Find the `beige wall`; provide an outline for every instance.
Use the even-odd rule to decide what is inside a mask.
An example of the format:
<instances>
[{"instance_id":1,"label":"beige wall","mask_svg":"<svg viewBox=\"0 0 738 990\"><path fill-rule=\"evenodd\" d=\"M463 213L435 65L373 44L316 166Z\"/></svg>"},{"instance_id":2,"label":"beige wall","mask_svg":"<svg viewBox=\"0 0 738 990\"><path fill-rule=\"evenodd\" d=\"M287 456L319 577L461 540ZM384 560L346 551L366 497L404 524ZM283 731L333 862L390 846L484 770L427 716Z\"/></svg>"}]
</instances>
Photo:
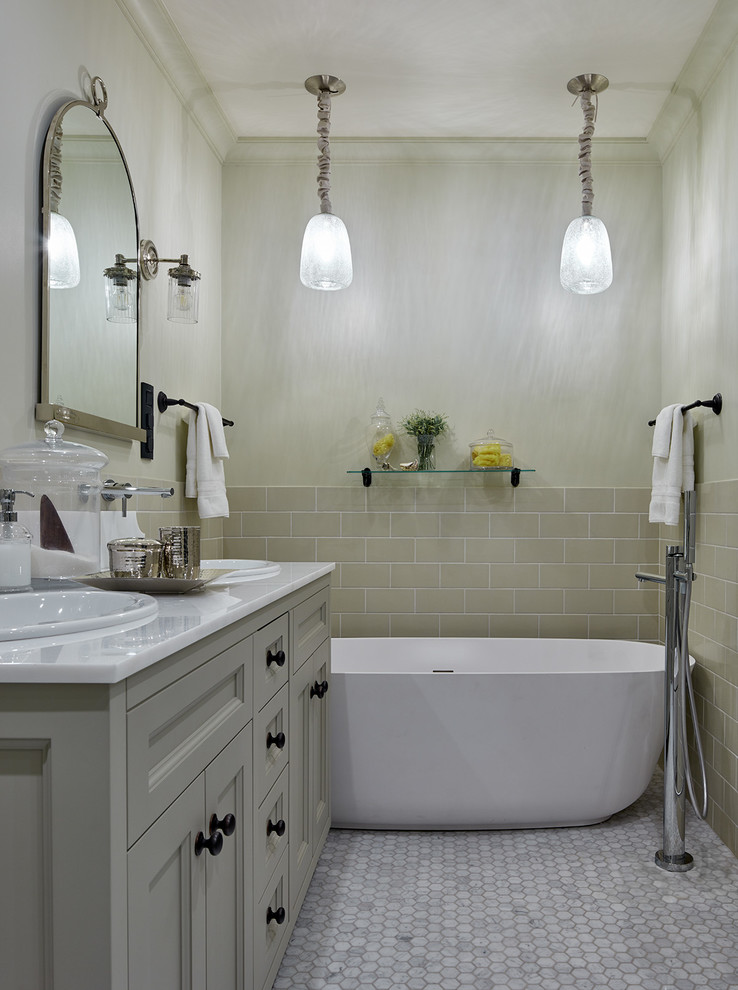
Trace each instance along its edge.
<instances>
[{"instance_id":1,"label":"beige wall","mask_svg":"<svg viewBox=\"0 0 738 990\"><path fill-rule=\"evenodd\" d=\"M164 258L188 252L193 264L202 271L201 320L194 328L166 322L167 289L165 273L143 287L140 377L174 396L220 402L220 246L221 164L114 0L29 0L4 10L0 80L5 97L3 112L3 182L0 191L4 231L0 252L0 289L4 303L0 384L2 395L1 449L43 435L34 420L39 364L39 292L40 166L46 130L54 113L63 102L82 98L81 80L85 74L102 76L110 98L107 116L124 149L135 189L142 237L152 238ZM124 480L157 478L172 483L184 477L184 438L179 410L157 417L155 461L141 460L138 445L68 428L66 438L94 445L109 454L109 475Z\"/></svg>"},{"instance_id":2,"label":"beige wall","mask_svg":"<svg viewBox=\"0 0 738 990\"><path fill-rule=\"evenodd\" d=\"M677 97L691 100L694 112L665 157L663 165L664 267L661 377L663 402L706 398L720 390L725 404L720 417L702 414L696 435L699 529L695 568L700 576L694 586L695 604L691 626L690 648L698 663L695 677L712 795L708 820L734 851L738 850L738 516L738 438L736 381L738 369L738 337L735 332L735 315L738 310L738 280L735 276L735 260L738 249L738 184L735 177L738 150L736 92L738 85L738 56L734 44L701 101L686 87ZM663 527L661 537L666 542L679 542L677 531Z\"/></svg>"},{"instance_id":3,"label":"beige wall","mask_svg":"<svg viewBox=\"0 0 738 990\"><path fill-rule=\"evenodd\" d=\"M350 230L355 271L353 284L342 292L317 292L301 286L298 276L301 239L306 220L316 211L314 149L297 142L255 144L248 160L227 163L224 170L224 257L223 401L246 426L233 433L229 485L344 485L346 470L367 464L365 430L380 394L395 422L417 407L448 413L453 433L439 445L438 467L466 467L469 443L492 429L514 443L517 463L535 469L537 485L609 486L646 484L649 476L647 420L659 410L660 231L660 169L643 142L604 143L595 155L596 211L606 219L614 249L615 282L609 292L586 298L562 291L558 271L563 231L581 207L575 142L434 144L398 143L375 146L336 140L334 145L333 205ZM409 442L394 463L411 457Z\"/></svg>"}]
</instances>

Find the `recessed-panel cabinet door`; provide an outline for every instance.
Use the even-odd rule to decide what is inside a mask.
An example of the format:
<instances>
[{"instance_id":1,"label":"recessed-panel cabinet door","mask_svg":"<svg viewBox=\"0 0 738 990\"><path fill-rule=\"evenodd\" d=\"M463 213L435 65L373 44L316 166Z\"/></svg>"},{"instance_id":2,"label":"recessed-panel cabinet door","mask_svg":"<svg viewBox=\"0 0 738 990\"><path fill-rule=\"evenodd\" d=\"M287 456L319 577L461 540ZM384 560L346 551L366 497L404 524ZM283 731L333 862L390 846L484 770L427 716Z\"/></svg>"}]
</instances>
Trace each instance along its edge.
<instances>
[{"instance_id":1,"label":"recessed-panel cabinet door","mask_svg":"<svg viewBox=\"0 0 738 990\"><path fill-rule=\"evenodd\" d=\"M128 852L129 987L138 990L206 990L206 938L205 859L209 854L195 855L196 834L204 829L205 779L202 773L141 837Z\"/></svg>"},{"instance_id":2,"label":"recessed-panel cabinet door","mask_svg":"<svg viewBox=\"0 0 738 990\"><path fill-rule=\"evenodd\" d=\"M208 832L212 824L218 826L224 837L221 852L216 856L206 855L207 917L207 990L251 990L253 969L252 872L252 794L251 773L252 751L251 724L242 730L205 771L205 806Z\"/></svg>"}]
</instances>

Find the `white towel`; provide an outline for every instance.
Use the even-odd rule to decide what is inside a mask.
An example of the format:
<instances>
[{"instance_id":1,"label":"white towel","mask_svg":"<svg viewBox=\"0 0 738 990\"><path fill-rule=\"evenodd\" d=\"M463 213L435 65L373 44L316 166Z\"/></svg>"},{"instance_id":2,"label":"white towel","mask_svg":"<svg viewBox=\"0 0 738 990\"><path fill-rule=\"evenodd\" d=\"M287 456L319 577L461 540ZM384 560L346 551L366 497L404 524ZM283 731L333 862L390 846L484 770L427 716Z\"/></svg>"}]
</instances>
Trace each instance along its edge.
<instances>
[{"instance_id":1,"label":"white towel","mask_svg":"<svg viewBox=\"0 0 738 990\"><path fill-rule=\"evenodd\" d=\"M682 488L684 492L694 491L695 484L694 461L694 421L691 413L689 410L684 414L683 421L683 445L682 449L683 471Z\"/></svg>"},{"instance_id":2,"label":"white towel","mask_svg":"<svg viewBox=\"0 0 738 990\"><path fill-rule=\"evenodd\" d=\"M682 490L694 490L694 469L693 420L690 413L682 414L682 403L666 406L659 414L656 421L652 446L653 463L652 494L649 509L649 521L678 525Z\"/></svg>"},{"instance_id":3,"label":"white towel","mask_svg":"<svg viewBox=\"0 0 738 990\"><path fill-rule=\"evenodd\" d=\"M206 403L197 403L198 411L190 413L188 428L185 492L186 497L197 498L198 512L201 518L229 517L229 509L226 492L223 461L229 457L221 415L215 407Z\"/></svg>"}]
</instances>

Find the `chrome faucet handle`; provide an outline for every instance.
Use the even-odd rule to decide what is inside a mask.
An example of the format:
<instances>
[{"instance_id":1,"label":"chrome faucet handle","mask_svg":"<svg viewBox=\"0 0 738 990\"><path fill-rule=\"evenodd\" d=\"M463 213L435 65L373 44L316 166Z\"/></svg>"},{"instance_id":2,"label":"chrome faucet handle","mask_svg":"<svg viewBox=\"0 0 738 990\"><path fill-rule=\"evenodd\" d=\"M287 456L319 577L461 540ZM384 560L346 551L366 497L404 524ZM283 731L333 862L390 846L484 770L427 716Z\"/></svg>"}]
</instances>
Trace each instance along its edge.
<instances>
[{"instance_id":1,"label":"chrome faucet handle","mask_svg":"<svg viewBox=\"0 0 738 990\"><path fill-rule=\"evenodd\" d=\"M638 571L635 574L636 579L641 582L651 582L661 584L666 584L666 577L661 576Z\"/></svg>"}]
</instances>

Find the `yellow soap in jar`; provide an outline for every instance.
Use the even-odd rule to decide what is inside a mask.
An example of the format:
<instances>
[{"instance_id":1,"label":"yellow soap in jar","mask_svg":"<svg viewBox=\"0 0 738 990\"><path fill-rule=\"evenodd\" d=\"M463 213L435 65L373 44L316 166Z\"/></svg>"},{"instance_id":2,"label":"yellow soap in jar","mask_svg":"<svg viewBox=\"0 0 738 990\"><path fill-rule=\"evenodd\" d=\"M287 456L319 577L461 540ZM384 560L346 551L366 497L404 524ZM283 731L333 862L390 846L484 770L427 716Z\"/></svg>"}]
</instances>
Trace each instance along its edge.
<instances>
[{"instance_id":1,"label":"yellow soap in jar","mask_svg":"<svg viewBox=\"0 0 738 990\"><path fill-rule=\"evenodd\" d=\"M469 444L470 450L470 469L475 470L490 470L509 469L513 467L513 455L512 444L494 435L494 431L490 430L485 437Z\"/></svg>"},{"instance_id":2,"label":"yellow soap in jar","mask_svg":"<svg viewBox=\"0 0 738 990\"><path fill-rule=\"evenodd\" d=\"M395 438L392 433L388 433L374 442L372 451L374 456L379 459L385 457L393 449L395 442Z\"/></svg>"}]
</instances>

